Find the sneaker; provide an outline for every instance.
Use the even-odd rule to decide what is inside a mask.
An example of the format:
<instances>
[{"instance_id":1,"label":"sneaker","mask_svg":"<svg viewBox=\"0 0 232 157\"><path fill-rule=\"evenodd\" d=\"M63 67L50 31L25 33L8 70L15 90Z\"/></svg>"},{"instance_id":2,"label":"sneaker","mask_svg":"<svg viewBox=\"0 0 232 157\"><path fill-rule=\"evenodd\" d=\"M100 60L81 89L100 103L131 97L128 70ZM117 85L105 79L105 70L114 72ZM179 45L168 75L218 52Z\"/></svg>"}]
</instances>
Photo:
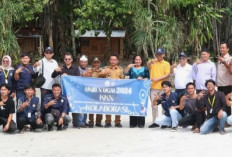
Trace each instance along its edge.
<instances>
[{"instance_id":1,"label":"sneaker","mask_svg":"<svg viewBox=\"0 0 232 157\"><path fill-rule=\"evenodd\" d=\"M133 125L130 125L130 128L135 128L137 126Z\"/></svg>"},{"instance_id":2,"label":"sneaker","mask_svg":"<svg viewBox=\"0 0 232 157\"><path fill-rule=\"evenodd\" d=\"M219 131L219 132L221 135L225 135L226 134L225 130L221 130L223 131Z\"/></svg>"},{"instance_id":3,"label":"sneaker","mask_svg":"<svg viewBox=\"0 0 232 157\"><path fill-rule=\"evenodd\" d=\"M21 129L23 130L19 130L19 134L24 134L25 129Z\"/></svg>"},{"instance_id":4,"label":"sneaker","mask_svg":"<svg viewBox=\"0 0 232 157\"><path fill-rule=\"evenodd\" d=\"M53 131L53 126L52 125L48 125L48 131Z\"/></svg>"},{"instance_id":5,"label":"sneaker","mask_svg":"<svg viewBox=\"0 0 232 157\"><path fill-rule=\"evenodd\" d=\"M154 123L150 125L149 128L152 128L159 127L159 125Z\"/></svg>"},{"instance_id":6,"label":"sneaker","mask_svg":"<svg viewBox=\"0 0 232 157\"><path fill-rule=\"evenodd\" d=\"M99 127L103 127L103 125L101 124L97 124L94 126Z\"/></svg>"},{"instance_id":7,"label":"sneaker","mask_svg":"<svg viewBox=\"0 0 232 157\"><path fill-rule=\"evenodd\" d=\"M93 128L95 126L93 124L89 124L89 128Z\"/></svg>"},{"instance_id":8,"label":"sneaker","mask_svg":"<svg viewBox=\"0 0 232 157\"><path fill-rule=\"evenodd\" d=\"M138 125L139 128L144 128L144 125Z\"/></svg>"},{"instance_id":9,"label":"sneaker","mask_svg":"<svg viewBox=\"0 0 232 157\"><path fill-rule=\"evenodd\" d=\"M170 126L164 125L163 126L162 124L161 129L170 128Z\"/></svg>"},{"instance_id":10,"label":"sneaker","mask_svg":"<svg viewBox=\"0 0 232 157\"><path fill-rule=\"evenodd\" d=\"M111 123L106 123L104 127L107 128L111 127L112 126Z\"/></svg>"},{"instance_id":11,"label":"sneaker","mask_svg":"<svg viewBox=\"0 0 232 157\"><path fill-rule=\"evenodd\" d=\"M57 128L58 131L62 131L62 125L58 125Z\"/></svg>"},{"instance_id":12,"label":"sneaker","mask_svg":"<svg viewBox=\"0 0 232 157\"><path fill-rule=\"evenodd\" d=\"M123 126L119 123L114 125L116 126L114 127L120 128Z\"/></svg>"},{"instance_id":13,"label":"sneaker","mask_svg":"<svg viewBox=\"0 0 232 157\"><path fill-rule=\"evenodd\" d=\"M66 130L68 127L68 125L64 125L63 128L63 130Z\"/></svg>"},{"instance_id":14,"label":"sneaker","mask_svg":"<svg viewBox=\"0 0 232 157\"><path fill-rule=\"evenodd\" d=\"M176 132L177 131L177 127L172 127L171 130L171 132Z\"/></svg>"}]
</instances>

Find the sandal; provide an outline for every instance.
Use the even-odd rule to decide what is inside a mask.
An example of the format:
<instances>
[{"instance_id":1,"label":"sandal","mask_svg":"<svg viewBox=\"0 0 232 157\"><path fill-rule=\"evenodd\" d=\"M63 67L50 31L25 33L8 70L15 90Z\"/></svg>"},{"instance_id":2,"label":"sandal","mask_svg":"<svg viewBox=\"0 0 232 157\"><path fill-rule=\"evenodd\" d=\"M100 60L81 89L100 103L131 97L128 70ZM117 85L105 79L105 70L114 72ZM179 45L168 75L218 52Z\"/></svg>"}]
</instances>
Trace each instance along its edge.
<instances>
[{"instance_id":1,"label":"sandal","mask_svg":"<svg viewBox=\"0 0 232 157\"><path fill-rule=\"evenodd\" d=\"M193 131L193 133L199 133L200 132L199 128L195 128Z\"/></svg>"}]
</instances>

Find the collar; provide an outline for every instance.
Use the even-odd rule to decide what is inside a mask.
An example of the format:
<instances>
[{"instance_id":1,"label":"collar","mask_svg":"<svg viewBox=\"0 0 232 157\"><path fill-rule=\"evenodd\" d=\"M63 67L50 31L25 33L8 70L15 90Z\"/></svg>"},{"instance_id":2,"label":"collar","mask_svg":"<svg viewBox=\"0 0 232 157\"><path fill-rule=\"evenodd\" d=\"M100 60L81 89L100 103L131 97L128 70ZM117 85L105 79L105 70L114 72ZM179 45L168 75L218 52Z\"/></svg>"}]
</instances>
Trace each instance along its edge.
<instances>
[{"instance_id":1,"label":"collar","mask_svg":"<svg viewBox=\"0 0 232 157\"><path fill-rule=\"evenodd\" d=\"M224 56L223 57L223 58L227 58L230 57L229 53L228 53Z\"/></svg>"},{"instance_id":2,"label":"collar","mask_svg":"<svg viewBox=\"0 0 232 157\"><path fill-rule=\"evenodd\" d=\"M43 59L45 60L43 61L50 62L52 63L53 61L53 59L49 60L44 57Z\"/></svg>"},{"instance_id":3,"label":"collar","mask_svg":"<svg viewBox=\"0 0 232 157\"><path fill-rule=\"evenodd\" d=\"M113 69L118 69L118 66L112 67L113 66L109 66L109 68L115 70Z\"/></svg>"},{"instance_id":4,"label":"collar","mask_svg":"<svg viewBox=\"0 0 232 157\"><path fill-rule=\"evenodd\" d=\"M71 66L69 68L65 65L64 67L67 69L72 69L73 67L72 63Z\"/></svg>"}]
</instances>

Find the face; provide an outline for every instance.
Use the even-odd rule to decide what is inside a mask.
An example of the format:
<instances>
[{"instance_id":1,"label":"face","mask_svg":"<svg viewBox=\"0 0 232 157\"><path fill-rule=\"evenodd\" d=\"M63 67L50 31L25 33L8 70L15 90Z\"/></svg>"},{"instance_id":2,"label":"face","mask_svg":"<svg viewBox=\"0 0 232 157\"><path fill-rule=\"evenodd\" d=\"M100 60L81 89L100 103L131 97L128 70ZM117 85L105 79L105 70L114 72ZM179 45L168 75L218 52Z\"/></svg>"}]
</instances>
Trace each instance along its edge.
<instances>
[{"instance_id":1,"label":"face","mask_svg":"<svg viewBox=\"0 0 232 157\"><path fill-rule=\"evenodd\" d=\"M113 66L117 66L118 62L119 62L117 57L115 56L111 56L109 60L110 65Z\"/></svg>"},{"instance_id":2,"label":"face","mask_svg":"<svg viewBox=\"0 0 232 157\"><path fill-rule=\"evenodd\" d=\"M193 95L195 92L195 87L193 85L189 85L187 88L187 92L189 95Z\"/></svg>"},{"instance_id":3,"label":"face","mask_svg":"<svg viewBox=\"0 0 232 157\"><path fill-rule=\"evenodd\" d=\"M55 97L59 97L61 93L61 88L59 87L54 87L52 88L52 92L54 96Z\"/></svg>"},{"instance_id":4,"label":"face","mask_svg":"<svg viewBox=\"0 0 232 157\"><path fill-rule=\"evenodd\" d=\"M229 51L229 49L226 44L221 44L220 47L220 54L223 55L227 54Z\"/></svg>"},{"instance_id":5,"label":"face","mask_svg":"<svg viewBox=\"0 0 232 157\"><path fill-rule=\"evenodd\" d=\"M5 87L4 86L0 89L2 90L0 91L2 96L8 96L8 95L10 91L11 90L9 90Z\"/></svg>"},{"instance_id":6,"label":"face","mask_svg":"<svg viewBox=\"0 0 232 157\"><path fill-rule=\"evenodd\" d=\"M33 96L35 92L34 89L30 88L25 90L24 91L27 97L28 96L30 97Z\"/></svg>"},{"instance_id":7,"label":"face","mask_svg":"<svg viewBox=\"0 0 232 157\"><path fill-rule=\"evenodd\" d=\"M163 85L162 88L164 93L167 93L171 91L171 87L167 86L168 85Z\"/></svg>"},{"instance_id":8,"label":"face","mask_svg":"<svg viewBox=\"0 0 232 157\"><path fill-rule=\"evenodd\" d=\"M3 57L3 63L2 63L4 67L10 66L9 65L9 60L6 56L4 59Z\"/></svg>"},{"instance_id":9,"label":"face","mask_svg":"<svg viewBox=\"0 0 232 157\"><path fill-rule=\"evenodd\" d=\"M44 54L45 58L49 60L52 59L52 58L54 54L52 51L46 51Z\"/></svg>"},{"instance_id":10,"label":"face","mask_svg":"<svg viewBox=\"0 0 232 157\"><path fill-rule=\"evenodd\" d=\"M180 59L180 64L183 65L185 65L187 62L187 58L185 57L180 57L179 61Z\"/></svg>"},{"instance_id":11,"label":"face","mask_svg":"<svg viewBox=\"0 0 232 157\"><path fill-rule=\"evenodd\" d=\"M94 69L95 68L99 68L100 66L100 62L99 61L95 61L92 63Z\"/></svg>"},{"instance_id":12,"label":"face","mask_svg":"<svg viewBox=\"0 0 232 157\"><path fill-rule=\"evenodd\" d=\"M25 56L21 58L21 62L24 66L25 65L29 64L30 60L31 59L27 56Z\"/></svg>"},{"instance_id":13,"label":"face","mask_svg":"<svg viewBox=\"0 0 232 157\"><path fill-rule=\"evenodd\" d=\"M157 54L155 55L158 61L162 61L165 55L166 54Z\"/></svg>"},{"instance_id":14,"label":"face","mask_svg":"<svg viewBox=\"0 0 232 157\"><path fill-rule=\"evenodd\" d=\"M207 61L209 59L210 55L210 54L206 52L202 52L201 54L201 58L203 61Z\"/></svg>"},{"instance_id":15,"label":"face","mask_svg":"<svg viewBox=\"0 0 232 157\"><path fill-rule=\"evenodd\" d=\"M207 84L207 88L210 92L211 91L215 89L215 85L213 83L209 82Z\"/></svg>"},{"instance_id":16,"label":"face","mask_svg":"<svg viewBox=\"0 0 232 157\"><path fill-rule=\"evenodd\" d=\"M80 67L82 68L86 68L88 64L88 61L79 61Z\"/></svg>"},{"instance_id":17,"label":"face","mask_svg":"<svg viewBox=\"0 0 232 157\"><path fill-rule=\"evenodd\" d=\"M73 59L72 58L70 55L65 55L64 60L65 64L68 65L72 64Z\"/></svg>"},{"instance_id":18,"label":"face","mask_svg":"<svg viewBox=\"0 0 232 157\"><path fill-rule=\"evenodd\" d=\"M136 56L134 62L136 65L137 66L141 66L142 64L142 60L140 56Z\"/></svg>"}]
</instances>

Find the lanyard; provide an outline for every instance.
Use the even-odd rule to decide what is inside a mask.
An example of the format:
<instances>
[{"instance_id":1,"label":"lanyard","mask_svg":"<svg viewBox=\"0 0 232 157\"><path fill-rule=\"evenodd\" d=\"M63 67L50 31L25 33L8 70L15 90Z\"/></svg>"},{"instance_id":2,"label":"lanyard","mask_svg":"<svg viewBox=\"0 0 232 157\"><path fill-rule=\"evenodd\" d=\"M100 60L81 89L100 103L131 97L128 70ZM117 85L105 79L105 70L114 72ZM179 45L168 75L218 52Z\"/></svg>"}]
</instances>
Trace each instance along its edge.
<instances>
[{"instance_id":1,"label":"lanyard","mask_svg":"<svg viewBox=\"0 0 232 157\"><path fill-rule=\"evenodd\" d=\"M209 96L208 99L208 101L211 107L213 107L215 102L215 94L211 103Z\"/></svg>"},{"instance_id":2,"label":"lanyard","mask_svg":"<svg viewBox=\"0 0 232 157\"><path fill-rule=\"evenodd\" d=\"M4 72L5 79L7 79L9 74L9 70L5 70L7 71L7 74L3 68L3 74Z\"/></svg>"}]
</instances>

